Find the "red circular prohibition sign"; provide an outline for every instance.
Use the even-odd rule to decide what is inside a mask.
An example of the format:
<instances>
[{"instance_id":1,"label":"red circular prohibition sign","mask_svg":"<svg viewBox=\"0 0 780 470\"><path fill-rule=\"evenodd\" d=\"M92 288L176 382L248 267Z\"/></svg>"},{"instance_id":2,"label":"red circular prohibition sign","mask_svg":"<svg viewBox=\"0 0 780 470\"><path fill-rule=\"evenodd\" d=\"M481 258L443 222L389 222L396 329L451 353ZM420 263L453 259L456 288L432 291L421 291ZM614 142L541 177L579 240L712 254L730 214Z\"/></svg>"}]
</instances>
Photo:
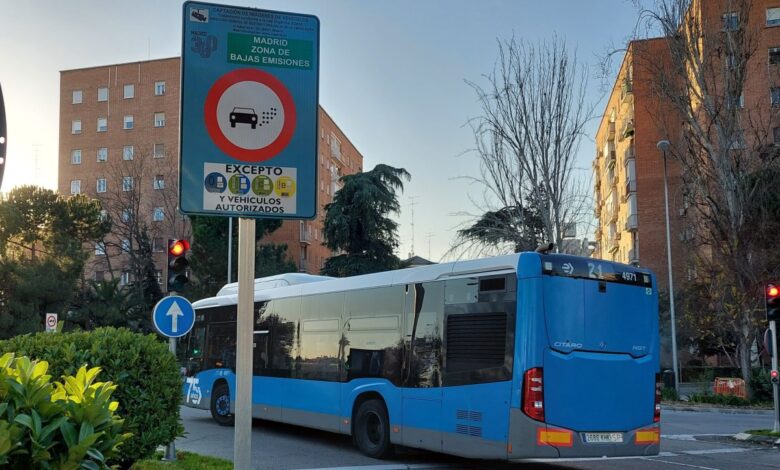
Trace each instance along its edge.
<instances>
[{"instance_id":1,"label":"red circular prohibition sign","mask_svg":"<svg viewBox=\"0 0 780 470\"><path fill-rule=\"evenodd\" d=\"M257 69L238 69L222 76L216 81L207 94L204 107L205 124L211 138L220 149L232 157L247 162L254 162L265 161L278 155L289 143L293 135L296 123L296 113L293 99L290 93L280 80L268 73ZM265 147L253 150L240 147L232 143L222 132L217 121L217 107L220 98L227 89L233 85L245 81L252 81L262 83L271 89L279 98L284 110L284 123L281 131L275 140Z\"/></svg>"}]
</instances>

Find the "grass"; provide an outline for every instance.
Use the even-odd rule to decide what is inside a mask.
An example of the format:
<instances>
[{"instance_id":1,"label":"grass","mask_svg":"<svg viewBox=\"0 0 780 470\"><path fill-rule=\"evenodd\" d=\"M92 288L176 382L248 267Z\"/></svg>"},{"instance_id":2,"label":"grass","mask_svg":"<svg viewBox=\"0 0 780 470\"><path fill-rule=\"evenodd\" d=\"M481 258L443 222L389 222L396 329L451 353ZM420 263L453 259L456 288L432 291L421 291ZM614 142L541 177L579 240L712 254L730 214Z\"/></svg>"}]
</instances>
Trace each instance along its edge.
<instances>
[{"instance_id":1,"label":"grass","mask_svg":"<svg viewBox=\"0 0 780 470\"><path fill-rule=\"evenodd\" d=\"M189 452L179 451L177 454L177 460L173 462L161 461L163 453L158 452L150 459L139 461L133 464L130 470L233 470L232 462L227 460L213 457L205 456Z\"/></svg>"},{"instance_id":2,"label":"grass","mask_svg":"<svg viewBox=\"0 0 780 470\"><path fill-rule=\"evenodd\" d=\"M749 430L745 431L745 433L754 435L758 435L774 437L780 438L780 432L775 432L765 429L760 429L758 430Z\"/></svg>"}]
</instances>

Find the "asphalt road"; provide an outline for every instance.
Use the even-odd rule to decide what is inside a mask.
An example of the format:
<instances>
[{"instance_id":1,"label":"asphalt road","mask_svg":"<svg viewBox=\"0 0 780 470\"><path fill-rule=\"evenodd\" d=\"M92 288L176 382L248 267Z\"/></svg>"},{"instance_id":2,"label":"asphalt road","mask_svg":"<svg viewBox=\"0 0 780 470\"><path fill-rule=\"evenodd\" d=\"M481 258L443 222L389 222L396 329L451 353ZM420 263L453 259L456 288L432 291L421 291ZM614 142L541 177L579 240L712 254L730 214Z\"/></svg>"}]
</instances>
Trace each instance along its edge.
<instances>
[{"instance_id":1,"label":"asphalt road","mask_svg":"<svg viewBox=\"0 0 780 470\"><path fill-rule=\"evenodd\" d=\"M780 450L753 444L733 442L728 436L747 429L768 428L772 427L772 415L765 413L759 414L677 411L664 410L662 417L662 438L661 455L649 458L570 460L551 463L527 462L498 462L476 461L411 449L400 449L393 461L380 461L366 457L353 448L350 437L282 424L255 420L253 427L252 458L256 469L317 469L384 470L438 468L459 469L514 469L537 468L553 470L570 469L643 470L647 469L680 470L688 469L711 470L743 470L780 469ZM220 426L212 421L208 412L182 407L181 412L187 435L177 441L177 449L231 459L233 452L233 428Z\"/></svg>"}]
</instances>

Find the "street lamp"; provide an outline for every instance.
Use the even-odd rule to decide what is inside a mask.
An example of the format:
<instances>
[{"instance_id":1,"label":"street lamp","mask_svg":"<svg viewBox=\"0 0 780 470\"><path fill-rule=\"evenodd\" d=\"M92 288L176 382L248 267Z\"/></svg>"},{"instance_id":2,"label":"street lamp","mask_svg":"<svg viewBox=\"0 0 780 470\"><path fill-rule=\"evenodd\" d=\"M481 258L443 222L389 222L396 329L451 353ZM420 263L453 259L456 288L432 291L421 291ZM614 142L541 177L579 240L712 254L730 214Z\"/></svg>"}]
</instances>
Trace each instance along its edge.
<instances>
[{"instance_id":1,"label":"street lamp","mask_svg":"<svg viewBox=\"0 0 780 470\"><path fill-rule=\"evenodd\" d=\"M664 186L665 208L666 230L667 255L668 267L668 280L669 290L670 310L671 332L672 348L673 370L675 386L675 391L679 393L679 375L677 357L676 326L675 317L674 294L672 267L669 212L667 172L667 152L671 146L669 140L662 140L657 143L657 148L662 152L664 167Z\"/></svg>"}]
</instances>

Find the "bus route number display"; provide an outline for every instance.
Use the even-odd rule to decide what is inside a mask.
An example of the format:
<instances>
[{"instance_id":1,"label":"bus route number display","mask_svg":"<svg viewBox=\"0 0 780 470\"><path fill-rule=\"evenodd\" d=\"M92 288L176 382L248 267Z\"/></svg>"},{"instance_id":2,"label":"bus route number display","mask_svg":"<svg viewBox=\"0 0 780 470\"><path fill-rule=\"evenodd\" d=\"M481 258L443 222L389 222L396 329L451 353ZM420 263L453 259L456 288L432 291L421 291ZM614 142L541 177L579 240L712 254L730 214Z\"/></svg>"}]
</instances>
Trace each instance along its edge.
<instances>
[{"instance_id":1,"label":"bus route number display","mask_svg":"<svg viewBox=\"0 0 780 470\"><path fill-rule=\"evenodd\" d=\"M542 258L542 270L544 274L569 277L599 280L610 282L633 285L650 288L652 287L652 277L650 273L629 269L620 264L598 259L586 259L565 255L548 255Z\"/></svg>"}]
</instances>

